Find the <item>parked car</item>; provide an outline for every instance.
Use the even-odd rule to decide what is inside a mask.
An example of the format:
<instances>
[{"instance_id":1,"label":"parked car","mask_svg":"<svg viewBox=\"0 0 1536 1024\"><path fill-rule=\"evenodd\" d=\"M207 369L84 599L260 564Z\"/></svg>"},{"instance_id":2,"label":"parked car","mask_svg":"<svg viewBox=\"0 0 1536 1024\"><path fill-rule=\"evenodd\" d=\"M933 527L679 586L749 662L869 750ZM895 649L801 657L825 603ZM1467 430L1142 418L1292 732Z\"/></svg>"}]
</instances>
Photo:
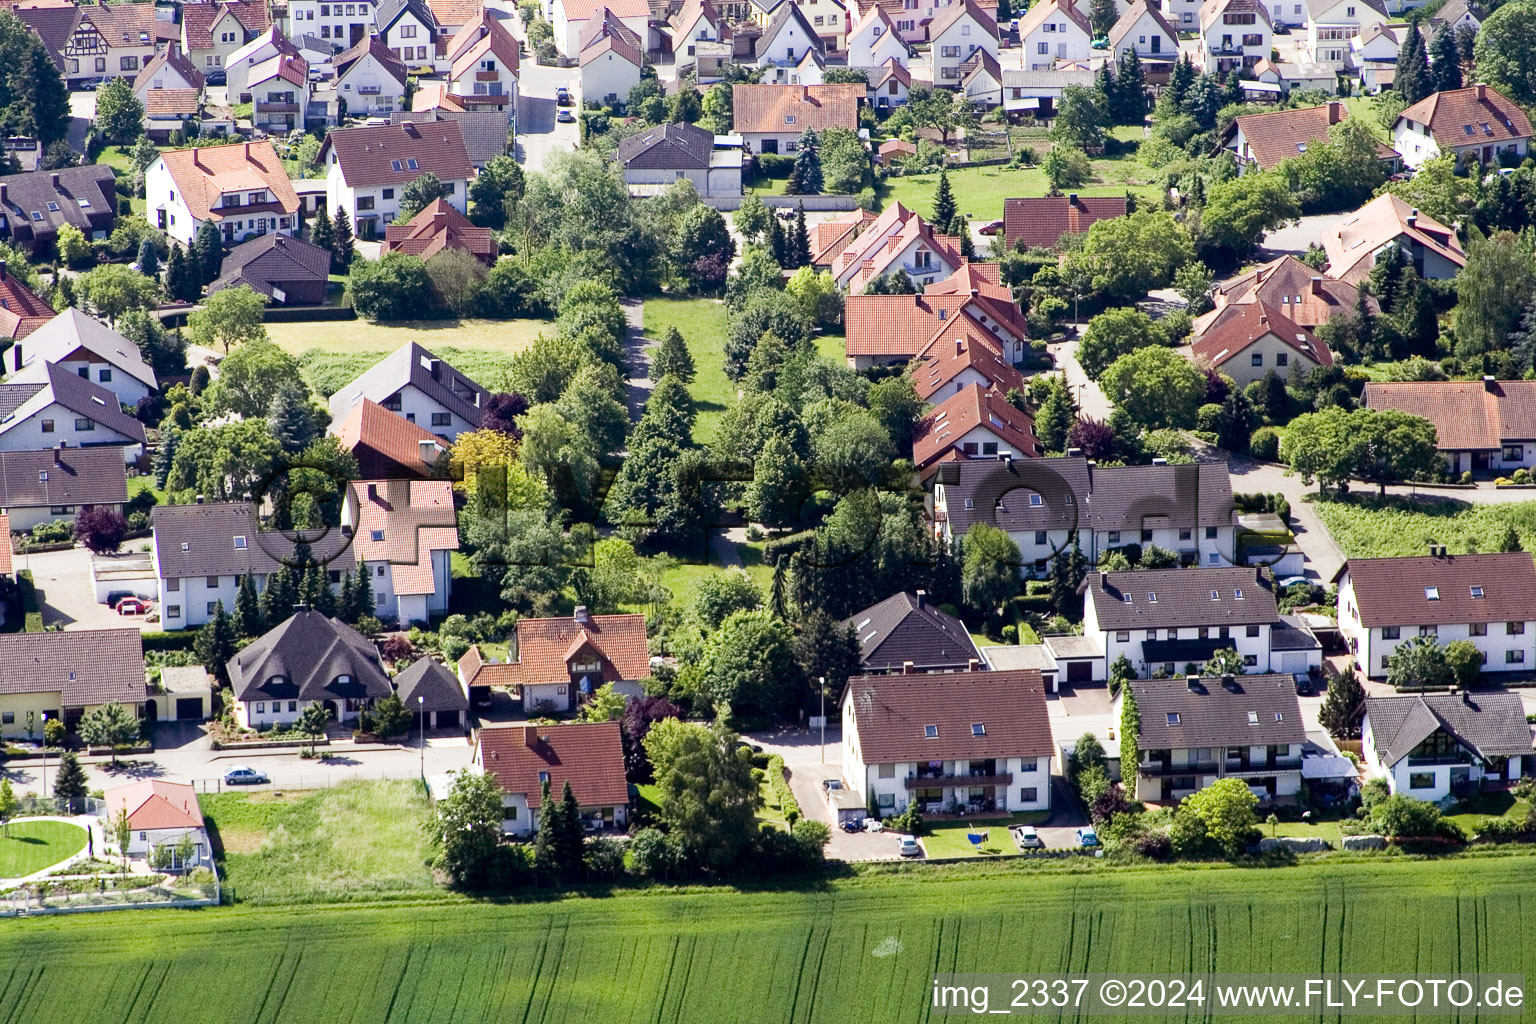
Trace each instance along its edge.
<instances>
[{"instance_id":1,"label":"parked car","mask_svg":"<svg viewBox=\"0 0 1536 1024\"><path fill-rule=\"evenodd\" d=\"M558 87L556 94L556 105L562 107L568 107L572 105L572 99L568 90L566 87Z\"/></svg>"},{"instance_id":2,"label":"parked car","mask_svg":"<svg viewBox=\"0 0 1536 1024\"><path fill-rule=\"evenodd\" d=\"M558 123L573 123L577 120L574 114L570 109L561 109L557 112L556 119Z\"/></svg>"},{"instance_id":3,"label":"parked car","mask_svg":"<svg viewBox=\"0 0 1536 1024\"><path fill-rule=\"evenodd\" d=\"M1297 585L1311 585L1312 581L1303 576L1293 576L1284 578L1279 581L1279 587L1282 589L1287 589L1292 586Z\"/></svg>"},{"instance_id":4,"label":"parked car","mask_svg":"<svg viewBox=\"0 0 1536 1024\"><path fill-rule=\"evenodd\" d=\"M248 766L236 766L225 772L224 779L225 784L232 785L265 784L270 782L270 778L263 772Z\"/></svg>"},{"instance_id":5,"label":"parked car","mask_svg":"<svg viewBox=\"0 0 1536 1024\"><path fill-rule=\"evenodd\" d=\"M1296 693L1300 696L1312 696L1314 693L1314 686L1310 673L1306 672L1293 674L1296 689Z\"/></svg>"},{"instance_id":6,"label":"parked car","mask_svg":"<svg viewBox=\"0 0 1536 1024\"><path fill-rule=\"evenodd\" d=\"M222 86L227 84L227 73L223 70L212 70L205 73L205 84L213 86Z\"/></svg>"},{"instance_id":7,"label":"parked car","mask_svg":"<svg viewBox=\"0 0 1536 1024\"><path fill-rule=\"evenodd\" d=\"M899 855L904 858L914 858L922 856L922 850L916 838L910 835L905 835L900 837L899 844Z\"/></svg>"},{"instance_id":8,"label":"parked car","mask_svg":"<svg viewBox=\"0 0 1536 1024\"><path fill-rule=\"evenodd\" d=\"M1090 826L1078 829L1076 834L1081 847L1086 848L1096 848L1101 845L1096 833L1095 827Z\"/></svg>"},{"instance_id":9,"label":"parked car","mask_svg":"<svg viewBox=\"0 0 1536 1024\"><path fill-rule=\"evenodd\" d=\"M115 608L119 615L138 615L147 613L150 609L151 605L149 601L136 597L127 597L120 600Z\"/></svg>"},{"instance_id":10,"label":"parked car","mask_svg":"<svg viewBox=\"0 0 1536 1024\"><path fill-rule=\"evenodd\" d=\"M1016 825L1009 828L1017 845L1021 850L1044 849L1045 844L1033 826L1025 825Z\"/></svg>"},{"instance_id":11,"label":"parked car","mask_svg":"<svg viewBox=\"0 0 1536 1024\"><path fill-rule=\"evenodd\" d=\"M995 236L1002 232L1004 224L1003 220L994 220L985 224L979 229L979 233L985 236Z\"/></svg>"}]
</instances>

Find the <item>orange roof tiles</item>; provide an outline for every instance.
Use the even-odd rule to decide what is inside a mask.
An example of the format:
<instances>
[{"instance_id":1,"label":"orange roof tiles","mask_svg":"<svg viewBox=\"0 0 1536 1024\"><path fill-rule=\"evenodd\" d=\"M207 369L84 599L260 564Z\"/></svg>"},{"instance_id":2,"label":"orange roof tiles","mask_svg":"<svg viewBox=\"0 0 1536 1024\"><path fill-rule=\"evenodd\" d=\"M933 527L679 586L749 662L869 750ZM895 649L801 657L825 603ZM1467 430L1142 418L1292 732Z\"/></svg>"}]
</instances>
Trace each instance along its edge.
<instances>
[{"instance_id":1,"label":"orange roof tiles","mask_svg":"<svg viewBox=\"0 0 1536 1024\"><path fill-rule=\"evenodd\" d=\"M733 87L734 131L752 133L798 134L808 127L818 131L833 127L856 129L859 103L866 97L867 86L863 84L843 84L804 86L757 84L740 84Z\"/></svg>"},{"instance_id":2,"label":"orange roof tiles","mask_svg":"<svg viewBox=\"0 0 1536 1024\"><path fill-rule=\"evenodd\" d=\"M951 451L961 458L966 456L955 448L971 431L979 427L993 435L999 443L1001 451L1009 451L1016 457L1033 457L1043 453L1035 437L1032 419L999 396L987 394L978 386L973 385L952 396L921 419L914 434L914 462L921 469L948 458Z\"/></svg>"},{"instance_id":3,"label":"orange roof tiles","mask_svg":"<svg viewBox=\"0 0 1536 1024\"><path fill-rule=\"evenodd\" d=\"M914 386L919 397L927 401L944 391L968 370L988 380L987 390L1004 395L1011 389L1024 390L1023 375L1006 360L991 333L972 317L962 312L944 325L917 357L919 364L914 371Z\"/></svg>"},{"instance_id":4,"label":"orange roof tiles","mask_svg":"<svg viewBox=\"0 0 1536 1024\"><path fill-rule=\"evenodd\" d=\"M639 614L589 615L580 621L574 617L521 619L515 629L517 660L503 663L485 661L475 647L460 661L460 671L471 685L499 685L504 686L569 681L571 674L566 653L579 638L590 644L602 662L602 679L606 681L637 680L649 674L649 655L644 616Z\"/></svg>"},{"instance_id":5,"label":"orange roof tiles","mask_svg":"<svg viewBox=\"0 0 1536 1024\"><path fill-rule=\"evenodd\" d=\"M433 594L436 590L432 561L433 552L457 550L459 546L451 482L446 480L355 481L350 487L358 505L353 545L358 561L385 561L390 564L393 589L397 595Z\"/></svg>"},{"instance_id":6,"label":"orange roof tiles","mask_svg":"<svg viewBox=\"0 0 1536 1024\"><path fill-rule=\"evenodd\" d=\"M1440 450L1498 449L1505 442L1536 440L1536 381L1488 381L1368 382L1361 396L1362 405L1374 409L1394 409L1425 418L1436 426Z\"/></svg>"},{"instance_id":7,"label":"orange roof tiles","mask_svg":"<svg viewBox=\"0 0 1536 1024\"><path fill-rule=\"evenodd\" d=\"M205 827L194 788L191 784L151 779L107 790L103 795L111 818L124 810L128 812L130 827L134 830L149 830Z\"/></svg>"},{"instance_id":8,"label":"orange roof tiles","mask_svg":"<svg viewBox=\"0 0 1536 1024\"><path fill-rule=\"evenodd\" d=\"M1480 83L1465 88L1434 93L1404 110L1398 117L1398 121L1406 120L1426 126L1428 132L1442 149L1507 142L1511 140L1528 139L1533 135L1530 119L1522 108L1496 90Z\"/></svg>"},{"instance_id":9,"label":"orange roof tiles","mask_svg":"<svg viewBox=\"0 0 1536 1024\"><path fill-rule=\"evenodd\" d=\"M1333 364L1331 350L1307 329L1297 324L1278 309L1263 301L1231 305L1222 310L1208 328L1195 339L1191 346L1191 355L1216 367L1221 366L1263 338L1273 335L1315 365L1328 366Z\"/></svg>"},{"instance_id":10,"label":"orange roof tiles","mask_svg":"<svg viewBox=\"0 0 1536 1024\"><path fill-rule=\"evenodd\" d=\"M242 191L254 187L264 187L269 190L284 213L297 213L299 202L291 181L269 140L213 147L200 147L162 152L161 158L194 218L200 220L223 215L212 210L213 204L226 192Z\"/></svg>"},{"instance_id":11,"label":"orange roof tiles","mask_svg":"<svg viewBox=\"0 0 1536 1024\"><path fill-rule=\"evenodd\" d=\"M622 806L628 804L628 787L619 722L542 726L529 725L481 729L476 757L487 774L495 778L504 793L524 795L531 810L542 804L542 780L547 776L553 800L558 800L567 781L579 805L586 807Z\"/></svg>"}]
</instances>

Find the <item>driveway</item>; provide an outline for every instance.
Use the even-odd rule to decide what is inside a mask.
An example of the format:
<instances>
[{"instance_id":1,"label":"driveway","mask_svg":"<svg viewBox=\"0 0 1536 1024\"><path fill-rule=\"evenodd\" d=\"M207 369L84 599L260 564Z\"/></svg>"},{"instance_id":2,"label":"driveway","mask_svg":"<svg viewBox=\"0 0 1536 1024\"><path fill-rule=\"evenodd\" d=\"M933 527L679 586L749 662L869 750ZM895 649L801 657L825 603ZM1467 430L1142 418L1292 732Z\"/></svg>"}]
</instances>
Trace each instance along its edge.
<instances>
[{"instance_id":1,"label":"driveway","mask_svg":"<svg viewBox=\"0 0 1536 1024\"><path fill-rule=\"evenodd\" d=\"M542 66L530 61L523 64L520 78L516 129L517 155L528 171L542 171L552 153L577 149L579 136L577 123L561 124L556 122L555 94L558 87L565 86L575 99L579 90L578 69Z\"/></svg>"},{"instance_id":2,"label":"driveway","mask_svg":"<svg viewBox=\"0 0 1536 1024\"><path fill-rule=\"evenodd\" d=\"M824 779L841 778L840 766L835 764L822 764L817 761L800 764L790 768L790 785L804 817L822 822L830 827L832 838L826 849L827 856L846 861L899 860L897 832L870 833L848 833L837 827L830 807L824 797L821 784Z\"/></svg>"},{"instance_id":3,"label":"driveway","mask_svg":"<svg viewBox=\"0 0 1536 1024\"><path fill-rule=\"evenodd\" d=\"M45 625L60 625L67 630L118 628L143 624L143 617L123 617L96 601L94 586L91 576L91 553L83 548L73 548L67 550L35 553L16 556L19 568L31 570L41 606Z\"/></svg>"},{"instance_id":4,"label":"driveway","mask_svg":"<svg viewBox=\"0 0 1536 1024\"><path fill-rule=\"evenodd\" d=\"M1108 420L1112 407L1099 385L1088 378L1077 359L1079 341L1075 339L1046 346L1057 366L1064 374L1080 413L1101 421Z\"/></svg>"}]
</instances>

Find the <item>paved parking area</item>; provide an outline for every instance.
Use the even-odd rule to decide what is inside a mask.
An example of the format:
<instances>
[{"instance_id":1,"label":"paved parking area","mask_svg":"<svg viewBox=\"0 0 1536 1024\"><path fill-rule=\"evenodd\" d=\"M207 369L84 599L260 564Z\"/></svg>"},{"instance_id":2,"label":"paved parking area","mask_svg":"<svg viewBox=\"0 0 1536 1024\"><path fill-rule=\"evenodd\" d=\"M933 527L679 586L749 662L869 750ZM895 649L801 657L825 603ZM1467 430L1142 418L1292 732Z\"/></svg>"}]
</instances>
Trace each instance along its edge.
<instances>
[{"instance_id":1,"label":"paved parking area","mask_svg":"<svg viewBox=\"0 0 1536 1024\"><path fill-rule=\"evenodd\" d=\"M832 838L826 850L827 856L847 861L899 860L897 832L847 833L837 826L832 811L825 798L821 784L824 779L841 778L840 765L808 759L789 768L791 788L806 818L823 822L832 829Z\"/></svg>"},{"instance_id":2,"label":"paved parking area","mask_svg":"<svg viewBox=\"0 0 1536 1024\"><path fill-rule=\"evenodd\" d=\"M97 604L91 574L91 553L82 547L59 551L43 552L16 556L16 565L22 569L30 569L37 590L45 625L60 625L67 630L120 628L143 625L143 616L121 616L105 605ZM158 629L157 623L146 628Z\"/></svg>"}]
</instances>

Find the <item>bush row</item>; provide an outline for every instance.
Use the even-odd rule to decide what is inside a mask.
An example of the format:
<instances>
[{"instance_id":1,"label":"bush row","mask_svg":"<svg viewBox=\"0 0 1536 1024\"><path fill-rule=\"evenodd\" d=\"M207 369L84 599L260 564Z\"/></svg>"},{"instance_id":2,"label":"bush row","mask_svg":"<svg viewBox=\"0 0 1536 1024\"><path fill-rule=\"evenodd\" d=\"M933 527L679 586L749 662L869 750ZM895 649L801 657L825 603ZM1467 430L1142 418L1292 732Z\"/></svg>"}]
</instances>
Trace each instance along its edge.
<instances>
[{"instance_id":1,"label":"bush row","mask_svg":"<svg viewBox=\"0 0 1536 1024\"><path fill-rule=\"evenodd\" d=\"M778 802L788 824L792 829L801 815L801 809L789 783L786 766L781 755L775 754L768 759L767 778L773 797Z\"/></svg>"}]
</instances>

